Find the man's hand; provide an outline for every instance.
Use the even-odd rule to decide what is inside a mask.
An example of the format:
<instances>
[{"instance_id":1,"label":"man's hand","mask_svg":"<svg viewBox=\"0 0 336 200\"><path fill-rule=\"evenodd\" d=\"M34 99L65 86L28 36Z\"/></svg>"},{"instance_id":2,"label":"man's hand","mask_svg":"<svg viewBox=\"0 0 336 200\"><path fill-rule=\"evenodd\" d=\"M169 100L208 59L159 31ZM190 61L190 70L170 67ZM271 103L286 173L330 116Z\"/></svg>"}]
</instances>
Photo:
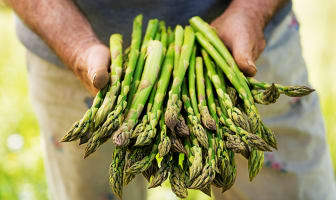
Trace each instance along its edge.
<instances>
[{"instance_id":1,"label":"man's hand","mask_svg":"<svg viewBox=\"0 0 336 200\"><path fill-rule=\"evenodd\" d=\"M99 44L94 44L78 52L74 61L73 70L77 77L83 82L86 87L92 94L96 94L98 89L103 88L108 82L109 78L107 70L110 62L110 54L109 50L105 45Z\"/></svg>"},{"instance_id":2,"label":"man's hand","mask_svg":"<svg viewBox=\"0 0 336 200\"><path fill-rule=\"evenodd\" d=\"M108 83L108 68L110 60L110 56L109 49L99 41L86 18L81 13L73 2L72 0L6 0L9 4L23 21L49 45L64 63L66 65L70 68L89 90L93 94L97 93L97 90L102 88Z\"/></svg>"},{"instance_id":3,"label":"man's hand","mask_svg":"<svg viewBox=\"0 0 336 200\"><path fill-rule=\"evenodd\" d=\"M246 76L255 76L257 69L254 63L262 52L266 45L264 37L263 30L271 18L284 3L287 0L275 0L271 1L267 0L234 0L223 14L213 21L211 25L216 29L219 36L231 51L239 67Z\"/></svg>"}]
</instances>

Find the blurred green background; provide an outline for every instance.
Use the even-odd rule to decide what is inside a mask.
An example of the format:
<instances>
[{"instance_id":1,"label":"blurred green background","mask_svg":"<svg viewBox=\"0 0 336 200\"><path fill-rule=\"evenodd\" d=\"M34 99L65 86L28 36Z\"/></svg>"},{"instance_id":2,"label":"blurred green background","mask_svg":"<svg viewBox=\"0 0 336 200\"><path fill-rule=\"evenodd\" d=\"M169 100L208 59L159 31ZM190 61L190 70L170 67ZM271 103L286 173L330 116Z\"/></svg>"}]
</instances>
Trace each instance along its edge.
<instances>
[{"instance_id":1,"label":"blurred green background","mask_svg":"<svg viewBox=\"0 0 336 200\"><path fill-rule=\"evenodd\" d=\"M47 199L47 189L44 172L38 125L29 99L27 81L25 62L25 51L22 45L18 41L15 34L13 15L12 11L0 1L0 119L0 199L10 200L21 199L27 200L34 199L42 200ZM303 53L309 70L309 77L313 86L320 95L323 113L325 118L328 140L333 158L334 166L336 166L336 113L336 105L333 104L336 96L336 84L334 77L336 73L336 28L335 24L336 16L336 1L294 0L294 9L300 22L300 31L302 38ZM161 189L160 192L153 190L149 191L149 199L175 199L174 195L167 190ZM192 193L188 199L198 200L209 199L198 193Z\"/></svg>"}]
</instances>

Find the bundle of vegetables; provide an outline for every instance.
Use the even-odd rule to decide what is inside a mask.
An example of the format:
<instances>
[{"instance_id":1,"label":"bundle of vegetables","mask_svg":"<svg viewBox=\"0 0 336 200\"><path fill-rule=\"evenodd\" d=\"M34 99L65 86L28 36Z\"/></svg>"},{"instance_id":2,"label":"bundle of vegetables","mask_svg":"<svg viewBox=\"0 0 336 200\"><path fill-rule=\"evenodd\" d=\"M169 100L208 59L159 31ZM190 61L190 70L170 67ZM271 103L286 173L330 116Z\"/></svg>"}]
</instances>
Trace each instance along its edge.
<instances>
[{"instance_id":1,"label":"bundle of vegetables","mask_svg":"<svg viewBox=\"0 0 336 200\"><path fill-rule=\"evenodd\" d=\"M188 189L198 189L211 196L211 185L227 190L234 184L236 173L235 154L242 154L248 161L250 181L257 175L263 165L264 151L270 151L277 148L276 140L272 131L262 122L255 103L266 105L276 102L281 93L293 97L305 96L315 90L302 86L286 86L261 82L243 75L229 52L210 25L197 16L190 19L190 26L183 27L178 24L172 32L171 27L166 28L165 23L156 19L150 20L142 41L142 14L134 19L131 46L123 52L122 47L122 36L114 33L110 39L111 58L110 83L96 95L91 107L80 121L76 122L62 140L63 143L80 139L80 144L87 143L84 158L97 150L99 146L111 138L115 146L110 169L110 181L112 190L117 197L122 198L122 187L130 183L136 175L141 174L149 181L149 189L159 186L168 178L173 192L180 198L187 198Z\"/></svg>"}]
</instances>

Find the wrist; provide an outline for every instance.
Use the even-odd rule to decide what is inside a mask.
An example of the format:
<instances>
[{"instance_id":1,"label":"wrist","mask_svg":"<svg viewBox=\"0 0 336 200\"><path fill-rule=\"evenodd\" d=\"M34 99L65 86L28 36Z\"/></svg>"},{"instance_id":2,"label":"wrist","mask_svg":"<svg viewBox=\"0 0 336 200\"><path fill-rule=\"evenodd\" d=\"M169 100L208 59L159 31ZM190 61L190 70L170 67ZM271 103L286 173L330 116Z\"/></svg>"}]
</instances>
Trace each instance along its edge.
<instances>
[{"instance_id":1,"label":"wrist","mask_svg":"<svg viewBox=\"0 0 336 200\"><path fill-rule=\"evenodd\" d=\"M230 5L228 9L234 12L238 12L243 15L250 18L253 25L257 27L255 28L260 28L263 30L276 12L280 8L284 5L284 3L288 1L289 0L271 0L273 1L265 0L248 0L250 1L242 0L234 0Z\"/></svg>"},{"instance_id":2,"label":"wrist","mask_svg":"<svg viewBox=\"0 0 336 200\"><path fill-rule=\"evenodd\" d=\"M240 15L244 16L249 19L250 23L256 28L263 30L265 27L267 23L267 14L265 14L265 11L259 9L259 6L252 3L246 3L246 1L243 2L239 0L234 0L228 9L227 11L231 12L232 13L236 13Z\"/></svg>"}]
</instances>

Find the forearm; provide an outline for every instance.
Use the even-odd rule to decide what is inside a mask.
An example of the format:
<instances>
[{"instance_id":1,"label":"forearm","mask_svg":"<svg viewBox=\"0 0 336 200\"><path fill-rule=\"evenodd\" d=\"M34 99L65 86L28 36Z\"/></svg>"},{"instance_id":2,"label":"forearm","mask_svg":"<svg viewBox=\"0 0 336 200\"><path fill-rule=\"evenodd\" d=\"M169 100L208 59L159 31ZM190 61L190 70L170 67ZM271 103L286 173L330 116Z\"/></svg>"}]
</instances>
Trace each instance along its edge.
<instances>
[{"instance_id":1,"label":"forearm","mask_svg":"<svg viewBox=\"0 0 336 200\"><path fill-rule=\"evenodd\" d=\"M289 1L290 0L233 0L228 9L228 10L235 11L243 12L250 16L251 17L256 20L256 24L260 25L261 28L265 28L268 23L272 17L276 14L277 11L285 5L285 3Z\"/></svg>"},{"instance_id":2,"label":"forearm","mask_svg":"<svg viewBox=\"0 0 336 200\"><path fill-rule=\"evenodd\" d=\"M84 49L95 44L100 44L100 43L88 22L71 0L6 0L22 20L36 33L49 45L66 65L73 69L77 62L80 62L78 54Z\"/></svg>"}]
</instances>

